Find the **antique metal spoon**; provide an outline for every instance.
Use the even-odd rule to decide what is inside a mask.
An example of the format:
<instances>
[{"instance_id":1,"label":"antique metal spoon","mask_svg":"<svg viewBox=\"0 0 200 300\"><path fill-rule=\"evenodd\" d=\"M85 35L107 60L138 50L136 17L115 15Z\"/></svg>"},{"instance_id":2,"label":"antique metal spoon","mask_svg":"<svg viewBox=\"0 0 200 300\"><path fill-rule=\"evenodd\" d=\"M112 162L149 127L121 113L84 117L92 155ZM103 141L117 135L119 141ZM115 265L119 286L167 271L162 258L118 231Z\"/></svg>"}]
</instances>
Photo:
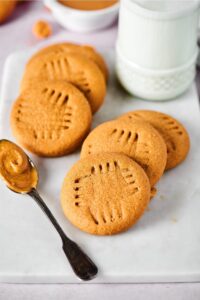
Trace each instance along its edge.
<instances>
[{"instance_id":1,"label":"antique metal spoon","mask_svg":"<svg viewBox=\"0 0 200 300\"><path fill-rule=\"evenodd\" d=\"M7 187L13 191L22 194L27 194L32 197L49 219L57 231L61 238L63 245L63 249L74 272L79 278L85 281L90 280L94 278L98 271L97 267L92 261L74 241L67 237L63 230L60 226L48 207L40 196L36 188L38 181L38 173L36 168L32 161L19 146L7 140L0 140L0 175L3 180L6 181ZM24 184L25 179L24 174L28 180L27 184ZM7 168L5 173L4 168ZM26 170L28 170L26 175ZM19 174L17 178L17 173Z\"/></svg>"}]
</instances>

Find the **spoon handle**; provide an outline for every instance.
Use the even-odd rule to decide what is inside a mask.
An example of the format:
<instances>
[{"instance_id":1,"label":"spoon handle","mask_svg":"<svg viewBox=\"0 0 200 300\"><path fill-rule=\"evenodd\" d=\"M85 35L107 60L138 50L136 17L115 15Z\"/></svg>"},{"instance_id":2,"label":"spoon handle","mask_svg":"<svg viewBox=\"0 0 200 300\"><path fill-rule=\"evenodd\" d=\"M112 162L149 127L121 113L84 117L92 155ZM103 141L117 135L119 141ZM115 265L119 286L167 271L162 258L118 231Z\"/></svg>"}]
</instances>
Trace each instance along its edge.
<instances>
[{"instance_id":1,"label":"spoon handle","mask_svg":"<svg viewBox=\"0 0 200 300\"><path fill-rule=\"evenodd\" d=\"M62 240L63 244L63 249L73 270L78 277L83 280L91 280L97 274L98 270L96 266L92 261L75 242L68 238L49 209L35 188L33 188L28 194L34 199L52 223L59 234Z\"/></svg>"}]
</instances>

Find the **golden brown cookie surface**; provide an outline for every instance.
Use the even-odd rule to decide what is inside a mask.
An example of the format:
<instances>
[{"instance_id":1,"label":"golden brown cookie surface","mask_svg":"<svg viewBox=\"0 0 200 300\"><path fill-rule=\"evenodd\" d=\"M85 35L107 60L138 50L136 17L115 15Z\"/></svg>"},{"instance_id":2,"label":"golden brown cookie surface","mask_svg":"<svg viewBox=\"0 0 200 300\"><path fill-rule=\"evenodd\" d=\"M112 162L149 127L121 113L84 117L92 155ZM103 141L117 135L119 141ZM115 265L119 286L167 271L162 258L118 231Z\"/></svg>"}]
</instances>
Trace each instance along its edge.
<instances>
[{"instance_id":1,"label":"golden brown cookie surface","mask_svg":"<svg viewBox=\"0 0 200 300\"><path fill-rule=\"evenodd\" d=\"M15 8L17 1L13 0L12 1L8 0L2 0L4 1L0 1L0 24L7 20L7 19L13 12Z\"/></svg>"},{"instance_id":2,"label":"golden brown cookie surface","mask_svg":"<svg viewBox=\"0 0 200 300\"><path fill-rule=\"evenodd\" d=\"M113 153L100 153L102 154L93 155L77 162L72 168L66 176L63 185L61 193L61 202L64 213L71 223L82 230L92 234L105 235L114 234L126 230L136 222L144 212L149 202L150 196L150 186L148 178L142 168L136 163L125 155Z\"/></svg>"},{"instance_id":3,"label":"golden brown cookie surface","mask_svg":"<svg viewBox=\"0 0 200 300\"><path fill-rule=\"evenodd\" d=\"M102 124L93 130L88 136L84 142L82 147L81 154L82 158L95 153L106 152L112 152L123 153L127 155L133 159L143 167L147 174L149 178L150 182L152 186L159 180L163 173L166 165L167 154L165 142L158 132L149 124L147 122L139 121L129 122L121 120L117 120L108 122Z\"/></svg>"},{"instance_id":4,"label":"golden brown cookie surface","mask_svg":"<svg viewBox=\"0 0 200 300\"><path fill-rule=\"evenodd\" d=\"M166 114L159 112L155 111L143 110L138 111L133 111L126 114L121 117L121 118L129 120L144 120L150 123L153 127L157 129L162 136L166 143L167 147L167 160L166 169L170 169L175 167L183 161L186 157L188 153L190 147L190 143L189 136L186 130L183 125L174 118Z\"/></svg>"},{"instance_id":5,"label":"golden brown cookie surface","mask_svg":"<svg viewBox=\"0 0 200 300\"><path fill-rule=\"evenodd\" d=\"M22 81L21 88L22 90L26 88L30 81L35 79L40 80L65 80L73 84L81 90L84 94L88 100L91 106L93 113L97 111L103 103L106 91L106 86L104 78L102 73L96 65L96 64L84 56L80 54L68 53L70 54L62 53L49 53L37 58L29 65L27 65Z\"/></svg>"},{"instance_id":6,"label":"golden brown cookie surface","mask_svg":"<svg viewBox=\"0 0 200 300\"><path fill-rule=\"evenodd\" d=\"M25 89L14 104L11 113L11 125L13 134L22 146L32 152L42 156L58 156L70 153L78 147L90 129L91 121L91 110L88 102L80 91L71 84L64 82L43 82L39 84L30 85L26 91Z\"/></svg>"},{"instance_id":7,"label":"golden brown cookie surface","mask_svg":"<svg viewBox=\"0 0 200 300\"><path fill-rule=\"evenodd\" d=\"M53 54L60 53L79 53L85 56L89 59L96 63L103 73L106 80L108 79L108 69L106 64L103 58L93 47L85 45L81 45L70 43L60 43L58 44L54 44L47 47L43 48L40 50L34 55L33 56L29 62L30 63L36 58L45 54L50 53L55 53Z\"/></svg>"}]
</instances>

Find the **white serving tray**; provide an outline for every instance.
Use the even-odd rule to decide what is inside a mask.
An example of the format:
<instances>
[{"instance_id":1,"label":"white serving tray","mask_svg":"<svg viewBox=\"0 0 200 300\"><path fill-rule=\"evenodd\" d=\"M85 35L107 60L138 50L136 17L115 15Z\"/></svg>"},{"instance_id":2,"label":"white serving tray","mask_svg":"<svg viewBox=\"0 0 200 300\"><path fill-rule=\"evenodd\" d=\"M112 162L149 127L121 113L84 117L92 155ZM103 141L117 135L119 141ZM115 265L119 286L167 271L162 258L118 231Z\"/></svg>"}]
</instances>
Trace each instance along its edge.
<instances>
[{"instance_id":1,"label":"white serving tray","mask_svg":"<svg viewBox=\"0 0 200 300\"><path fill-rule=\"evenodd\" d=\"M199 177L200 163L200 119L198 97L194 84L189 91L176 100L167 102L147 102L133 98L120 88L114 76L114 53L111 51L104 54L110 69L110 79L106 101L101 110L95 115L93 124L94 126L102 122L113 118L126 111L137 109L155 109L171 114L184 123L188 130L191 138L191 151L185 162L177 168L166 173L157 186L158 194L150 203L149 208L136 226L124 233L109 237L99 237L86 234L73 227L64 217L60 206L60 190L63 179L66 173L72 165L79 157L79 153L56 159L45 159L31 155L39 170L40 176L39 191L54 214L68 235L79 243L97 264L99 268L98 276L92 282L100 283L105 282L109 283L114 282L122 283L127 282L169 282L200 281L200 181ZM61 248L61 242L54 229L34 202L27 196L22 196L9 191L1 181L0 186L0 282L29 283L78 283L79 281L74 275ZM4 70L0 102L0 138L14 139L10 131L9 120L11 106L18 94L19 84L26 61L31 55L33 51L14 53L7 61Z\"/></svg>"}]
</instances>

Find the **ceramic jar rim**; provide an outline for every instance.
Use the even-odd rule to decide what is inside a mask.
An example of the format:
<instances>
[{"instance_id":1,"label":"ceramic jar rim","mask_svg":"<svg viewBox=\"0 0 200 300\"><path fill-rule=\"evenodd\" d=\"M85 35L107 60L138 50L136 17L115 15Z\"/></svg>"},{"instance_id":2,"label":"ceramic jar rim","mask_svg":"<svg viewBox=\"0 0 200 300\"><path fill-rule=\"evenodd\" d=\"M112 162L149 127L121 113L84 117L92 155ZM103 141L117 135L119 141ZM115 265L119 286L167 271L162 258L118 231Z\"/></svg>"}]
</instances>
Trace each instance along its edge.
<instances>
[{"instance_id":1,"label":"ceramic jar rim","mask_svg":"<svg viewBox=\"0 0 200 300\"><path fill-rule=\"evenodd\" d=\"M158 20L167 20L179 18L189 15L200 8L200 0L183 0L179 2L186 2L190 3L190 5L186 7L182 7L181 9L172 11L158 11L151 9L146 8L141 5L133 0L120 0L122 1L122 5L126 6L129 10L131 10L135 13L143 16L144 17L153 19ZM173 2L175 1L173 0L168 0Z\"/></svg>"}]
</instances>

